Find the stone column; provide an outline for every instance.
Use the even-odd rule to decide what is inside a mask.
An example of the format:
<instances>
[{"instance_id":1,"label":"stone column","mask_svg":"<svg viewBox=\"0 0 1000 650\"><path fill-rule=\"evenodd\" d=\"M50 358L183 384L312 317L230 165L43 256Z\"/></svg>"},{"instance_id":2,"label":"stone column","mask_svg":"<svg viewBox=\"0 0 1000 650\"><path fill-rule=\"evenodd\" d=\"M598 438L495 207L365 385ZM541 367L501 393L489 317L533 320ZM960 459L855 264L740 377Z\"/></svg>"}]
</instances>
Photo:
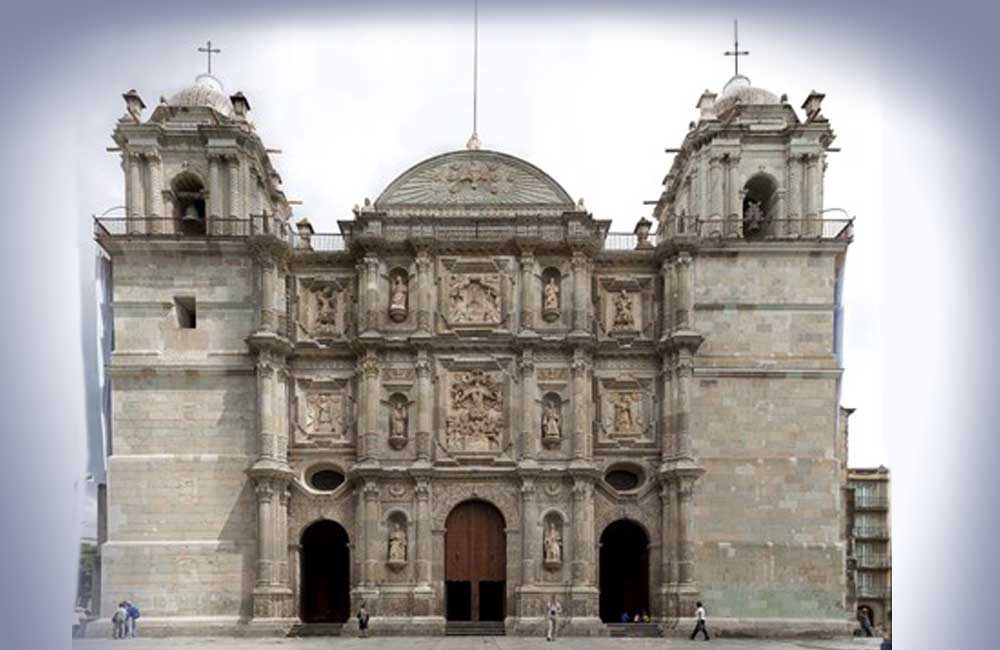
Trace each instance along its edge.
<instances>
[{"instance_id":1,"label":"stone column","mask_svg":"<svg viewBox=\"0 0 1000 650\"><path fill-rule=\"evenodd\" d=\"M417 427L415 435L417 460L429 462L433 443L432 438L433 393L431 377L431 365L427 349L422 348L417 351L415 366L416 376Z\"/></svg>"},{"instance_id":2,"label":"stone column","mask_svg":"<svg viewBox=\"0 0 1000 650\"><path fill-rule=\"evenodd\" d=\"M374 350L369 349L364 352L357 365L357 372L360 378L359 385L360 389L357 401L359 411L358 416L358 433L360 438L357 452L359 461L372 460L378 437L378 410L380 399L380 384L379 380L380 366L378 355Z\"/></svg>"},{"instance_id":3,"label":"stone column","mask_svg":"<svg viewBox=\"0 0 1000 650\"><path fill-rule=\"evenodd\" d=\"M259 298L258 331L264 331L271 332L276 331L277 323L275 304L275 290L277 270L276 262L266 253L258 252L256 256L257 266L259 270ZM217 221L214 225L217 229L219 225Z\"/></svg>"},{"instance_id":4,"label":"stone column","mask_svg":"<svg viewBox=\"0 0 1000 650\"><path fill-rule=\"evenodd\" d=\"M291 610L288 616L297 617L297 603L301 603L301 560L302 548L301 544L295 543L288 546L289 586L291 593Z\"/></svg>"},{"instance_id":5,"label":"stone column","mask_svg":"<svg viewBox=\"0 0 1000 650\"><path fill-rule=\"evenodd\" d=\"M379 285L379 275L380 263L378 258L372 255L367 255L364 259L364 282L365 292L364 331L378 330L379 326L379 306L380 302L378 293Z\"/></svg>"},{"instance_id":6,"label":"stone column","mask_svg":"<svg viewBox=\"0 0 1000 650\"><path fill-rule=\"evenodd\" d=\"M574 588L591 586L594 582L594 517L593 484L590 479L576 477L573 483L573 550L572 579Z\"/></svg>"},{"instance_id":7,"label":"stone column","mask_svg":"<svg viewBox=\"0 0 1000 650\"><path fill-rule=\"evenodd\" d=\"M255 486L258 507L257 532L258 550L256 568L256 584L258 588L268 587L276 582L273 558L274 554L273 549L275 543L274 532L274 508L276 495L275 484L269 479L258 479ZM255 613L256 616L266 616L266 613Z\"/></svg>"},{"instance_id":8,"label":"stone column","mask_svg":"<svg viewBox=\"0 0 1000 650\"><path fill-rule=\"evenodd\" d=\"M382 547L379 531L380 517L379 488L373 479L365 479L363 493L364 506L363 513L364 544L362 556L364 560L362 575L364 586L374 587L379 577L378 566L381 560L379 551Z\"/></svg>"},{"instance_id":9,"label":"stone column","mask_svg":"<svg viewBox=\"0 0 1000 650\"><path fill-rule=\"evenodd\" d=\"M521 275L521 307L520 332L530 332L534 330L535 318L540 317L536 299L539 289L535 271L536 261L531 251L523 251L520 259Z\"/></svg>"},{"instance_id":10,"label":"stone column","mask_svg":"<svg viewBox=\"0 0 1000 650\"><path fill-rule=\"evenodd\" d=\"M676 539L674 533L674 511L671 504L673 489L671 482L664 481L660 488L661 512L661 583L665 586L676 582L676 578L674 562L674 551Z\"/></svg>"},{"instance_id":11,"label":"stone column","mask_svg":"<svg viewBox=\"0 0 1000 650\"><path fill-rule=\"evenodd\" d=\"M522 351L520 366L522 376L521 387L522 394L521 405L522 424L521 428L522 434L521 455L526 460L536 460L541 438L538 402L539 398L533 353L531 347Z\"/></svg>"},{"instance_id":12,"label":"stone column","mask_svg":"<svg viewBox=\"0 0 1000 650\"><path fill-rule=\"evenodd\" d=\"M414 492L416 501L415 510L416 560L416 580L421 587L428 587L431 583L431 571L433 559L432 554L432 538L430 500L430 482L426 479L417 479Z\"/></svg>"},{"instance_id":13,"label":"stone column","mask_svg":"<svg viewBox=\"0 0 1000 650\"><path fill-rule=\"evenodd\" d=\"M208 213L208 222L207 231L211 234L217 234L221 231L219 221L222 217L222 195L220 171L221 156L217 154L210 154L208 158L209 166Z\"/></svg>"},{"instance_id":14,"label":"stone column","mask_svg":"<svg viewBox=\"0 0 1000 650\"><path fill-rule=\"evenodd\" d=\"M693 328L692 280L690 269L692 262L692 256L687 253L678 253L674 263L675 274L674 281L675 291L673 296L675 300L675 315L674 330L687 330Z\"/></svg>"},{"instance_id":15,"label":"stone column","mask_svg":"<svg viewBox=\"0 0 1000 650\"><path fill-rule=\"evenodd\" d=\"M722 223L722 208L721 204L723 195L723 191L720 167L720 158L714 155L709 162L709 218L711 222L706 232L699 233L703 236L709 235L716 231L723 232Z\"/></svg>"},{"instance_id":16,"label":"stone column","mask_svg":"<svg viewBox=\"0 0 1000 650\"><path fill-rule=\"evenodd\" d=\"M128 170L127 179L127 192L128 196L127 207L127 233L146 233L144 206L144 195L142 161L142 155L137 152L127 152L127 159Z\"/></svg>"},{"instance_id":17,"label":"stone column","mask_svg":"<svg viewBox=\"0 0 1000 650\"><path fill-rule=\"evenodd\" d=\"M573 424L574 428L573 439L573 460L589 460L591 456L590 445L592 422L591 412L593 396L590 378L591 362L589 354L580 348L574 350L574 358L572 363L573 379L573 403L574 411Z\"/></svg>"},{"instance_id":18,"label":"stone column","mask_svg":"<svg viewBox=\"0 0 1000 650\"><path fill-rule=\"evenodd\" d=\"M239 156L232 156L227 159L228 169L229 195L228 204L228 219L230 220L224 232L228 234L241 234L239 230L236 222L240 217L240 204L241 200L240 185L240 172L241 168Z\"/></svg>"},{"instance_id":19,"label":"stone column","mask_svg":"<svg viewBox=\"0 0 1000 650\"><path fill-rule=\"evenodd\" d=\"M523 478L521 490L522 504L522 587L532 585L536 582L536 561L538 557L537 531L538 507L536 497L536 488L532 478Z\"/></svg>"},{"instance_id":20,"label":"stone column","mask_svg":"<svg viewBox=\"0 0 1000 650\"><path fill-rule=\"evenodd\" d=\"M417 252L416 261L418 281L417 294L417 329L420 334L432 335L431 321L431 301L433 286L432 261L429 251L421 250Z\"/></svg>"},{"instance_id":21,"label":"stone column","mask_svg":"<svg viewBox=\"0 0 1000 650\"><path fill-rule=\"evenodd\" d=\"M684 459L693 460L693 454L690 430L690 386L693 370L693 360L690 350L682 348L677 352L676 373L676 395L674 420L676 433L675 438L677 446L676 456Z\"/></svg>"},{"instance_id":22,"label":"stone column","mask_svg":"<svg viewBox=\"0 0 1000 650\"><path fill-rule=\"evenodd\" d=\"M662 286L661 303L661 338L668 337L673 327L674 316L673 311L675 304L673 293L674 289L673 274L674 276L674 266L672 261L666 260L661 264L660 274Z\"/></svg>"},{"instance_id":23,"label":"stone column","mask_svg":"<svg viewBox=\"0 0 1000 650\"><path fill-rule=\"evenodd\" d=\"M574 334L583 334L588 335L592 333L591 316L590 281L590 261L583 251L574 251L571 262L573 276L574 298Z\"/></svg>"},{"instance_id":24,"label":"stone column","mask_svg":"<svg viewBox=\"0 0 1000 650\"><path fill-rule=\"evenodd\" d=\"M168 224L164 210L162 168L162 161L158 152L151 152L146 155L149 169L149 197L148 216L152 220L150 232L173 232L172 223Z\"/></svg>"},{"instance_id":25,"label":"stone column","mask_svg":"<svg viewBox=\"0 0 1000 650\"><path fill-rule=\"evenodd\" d=\"M664 353L662 357L661 370L661 397L660 429L661 433L660 440L661 461L666 462L674 456L675 452L673 419L674 397L672 377L673 371L673 365L670 353Z\"/></svg>"},{"instance_id":26,"label":"stone column","mask_svg":"<svg viewBox=\"0 0 1000 650\"><path fill-rule=\"evenodd\" d=\"M289 582L288 549L288 523L287 516L290 493L287 483L282 482L277 487L276 501L274 505L273 522L274 530L272 548L272 576L274 584L278 586L287 586Z\"/></svg>"},{"instance_id":27,"label":"stone column","mask_svg":"<svg viewBox=\"0 0 1000 650\"><path fill-rule=\"evenodd\" d=\"M258 459L278 460L277 445L278 440L276 421L278 415L275 411L275 363L267 351L261 350L258 357L257 368L258 444Z\"/></svg>"},{"instance_id":28,"label":"stone column","mask_svg":"<svg viewBox=\"0 0 1000 650\"><path fill-rule=\"evenodd\" d=\"M820 170L820 154L809 154L805 157L806 167L806 187L808 198L805 211L805 223L801 233L805 236L815 236L818 232L818 221L822 207L821 200L822 185Z\"/></svg>"},{"instance_id":29,"label":"stone column","mask_svg":"<svg viewBox=\"0 0 1000 650\"><path fill-rule=\"evenodd\" d=\"M803 214L801 164L799 156L791 155L788 159L789 196L786 210L787 218L785 235L796 237L801 233L801 219Z\"/></svg>"},{"instance_id":30,"label":"stone column","mask_svg":"<svg viewBox=\"0 0 1000 650\"><path fill-rule=\"evenodd\" d=\"M700 166L694 165L691 170L691 200L689 201L688 212L688 216L698 216L705 213L702 192L702 176ZM688 224L685 224L685 233L687 233Z\"/></svg>"},{"instance_id":31,"label":"stone column","mask_svg":"<svg viewBox=\"0 0 1000 650\"><path fill-rule=\"evenodd\" d=\"M726 159L726 228L725 235L732 237L742 237L742 203L741 199L742 189L739 184L738 168L740 160L739 156L728 155Z\"/></svg>"},{"instance_id":32,"label":"stone column","mask_svg":"<svg viewBox=\"0 0 1000 650\"><path fill-rule=\"evenodd\" d=\"M692 519L691 506L693 491L694 479L690 477L681 477L677 484L677 538L678 556L677 567L678 583L690 583L694 581L693 560L693 546L691 540Z\"/></svg>"}]
</instances>

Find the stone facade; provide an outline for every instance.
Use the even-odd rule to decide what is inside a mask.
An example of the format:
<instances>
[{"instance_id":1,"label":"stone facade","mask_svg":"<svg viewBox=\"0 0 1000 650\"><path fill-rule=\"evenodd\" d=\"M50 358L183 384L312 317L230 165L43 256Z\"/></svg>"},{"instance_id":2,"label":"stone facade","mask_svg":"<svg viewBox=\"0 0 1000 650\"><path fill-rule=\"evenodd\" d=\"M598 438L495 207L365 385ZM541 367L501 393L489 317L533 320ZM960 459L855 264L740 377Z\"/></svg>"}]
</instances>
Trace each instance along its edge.
<instances>
[{"instance_id":1,"label":"stone facade","mask_svg":"<svg viewBox=\"0 0 1000 650\"><path fill-rule=\"evenodd\" d=\"M839 369L834 348L838 289L851 226L821 220L823 155L833 136L813 96L804 122L784 103L732 81L720 99L702 97L702 116L681 147L654 213L658 234L615 235L540 169L512 156L485 150L454 151L417 164L340 225L340 235L317 235L304 220L293 230L279 180L249 120L243 94L226 99L215 81L203 79L143 119L134 98L115 132L126 173L127 219L98 221L96 237L114 261L114 450L109 462L108 535L103 547L103 617L123 597L143 604L144 629L280 632L302 618L308 570L302 539L316 521L337 521L349 538L350 612L365 602L380 632L442 632L446 616L447 518L457 505L474 498L497 508L505 524L504 622L511 633L540 630L544 603L553 593L563 602L569 633L602 634L602 537L614 522L630 521L644 538L645 603L654 619L670 626L704 600L717 629L762 633L843 631L848 624L838 419Z\"/></svg>"}]
</instances>

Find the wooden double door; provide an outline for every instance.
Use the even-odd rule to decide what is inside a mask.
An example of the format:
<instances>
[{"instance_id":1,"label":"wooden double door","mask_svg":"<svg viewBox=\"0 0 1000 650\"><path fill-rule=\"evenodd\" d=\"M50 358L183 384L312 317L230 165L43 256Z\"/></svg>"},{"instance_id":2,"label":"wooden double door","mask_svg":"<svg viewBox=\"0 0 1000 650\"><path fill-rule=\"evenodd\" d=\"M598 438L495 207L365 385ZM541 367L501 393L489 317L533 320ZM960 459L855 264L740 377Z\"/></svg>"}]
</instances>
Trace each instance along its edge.
<instances>
[{"instance_id":1,"label":"wooden double door","mask_svg":"<svg viewBox=\"0 0 1000 650\"><path fill-rule=\"evenodd\" d=\"M455 507L446 519L445 548L445 581L446 619L452 621L503 621L505 617L506 567L506 548L505 523L502 515L495 507L484 501L473 500L464 502Z\"/></svg>"}]
</instances>

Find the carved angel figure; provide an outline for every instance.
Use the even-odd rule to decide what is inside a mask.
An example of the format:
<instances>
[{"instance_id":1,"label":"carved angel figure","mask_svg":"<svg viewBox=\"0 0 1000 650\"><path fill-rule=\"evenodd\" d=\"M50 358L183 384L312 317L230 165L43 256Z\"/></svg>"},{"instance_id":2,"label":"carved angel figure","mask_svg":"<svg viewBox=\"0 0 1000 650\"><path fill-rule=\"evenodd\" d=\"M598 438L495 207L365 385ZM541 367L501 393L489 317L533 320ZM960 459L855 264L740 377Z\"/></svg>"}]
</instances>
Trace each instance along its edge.
<instances>
[{"instance_id":1,"label":"carved angel figure","mask_svg":"<svg viewBox=\"0 0 1000 650\"><path fill-rule=\"evenodd\" d=\"M340 423L336 413L334 398L330 393L310 393L306 399L306 413L305 430L310 433L327 433L340 434Z\"/></svg>"},{"instance_id":2,"label":"carved angel figure","mask_svg":"<svg viewBox=\"0 0 1000 650\"><path fill-rule=\"evenodd\" d=\"M561 562L562 548L562 540L561 535L555 523L550 521L543 543L543 561L549 563L556 563Z\"/></svg>"},{"instance_id":3,"label":"carved angel figure","mask_svg":"<svg viewBox=\"0 0 1000 650\"><path fill-rule=\"evenodd\" d=\"M396 522L392 531L389 536L388 543L388 561L404 562L406 560L407 542L407 536L400 523Z\"/></svg>"},{"instance_id":4,"label":"carved angel figure","mask_svg":"<svg viewBox=\"0 0 1000 650\"><path fill-rule=\"evenodd\" d=\"M550 277L543 290L544 296L543 305L543 309L547 311L559 309L559 287L556 281L555 277Z\"/></svg>"},{"instance_id":5,"label":"carved angel figure","mask_svg":"<svg viewBox=\"0 0 1000 650\"><path fill-rule=\"evenodd\" d=\"M614 313L613 324L614 328L629 328L634 327L635 321L633 311L633 301L631 296L626 290L622 289L615 298L614 303Z\"/></svg>"},{"instance_id":6,"label":"carved angel figure","mask_svg":"<svg viewBox=\"0 0 1000 650\"><path fill-rule=\"evenodd\" d=\"M558 406L555 402L550 400L545 403L543 418L543 438L559 438L561 434L561 418Z\"/></svg>"},{"instance_id":7,"label":"carved angel figure","mask_svg":"<svg viewBox=\"0 0 1000 650\"><path fill-rule=\"evenodd\" d=\"M635 432L635 419L632 408L633 406L633 399L631 395L627 393L622 393L617 400L613 402L614 414L614 428L616 432L623 433Z\"/></svg>"},{"instance_id":8,"label":"carved angel figure","mask_svg":"<svg viewBox=\"0 0 1000 650\"><path fill-rule=\"evenodd\" d=\"M335 291L334 287L327 286L313 291L315 302L315 313L313 326L314 332L333 332L336 322L336 314Z\"/></svg>"},{"instance_id":9,"label":"carved angel figure","mask_svg":"<svg viewBox=\"0 0 1000 650\"><path fill-rule=\"evenodd\" d=\"M391 310L406 310L406 305L408 288L401 275L396 275L394 280L391 294L390 305Z\"/></svg>"}]
</instances>

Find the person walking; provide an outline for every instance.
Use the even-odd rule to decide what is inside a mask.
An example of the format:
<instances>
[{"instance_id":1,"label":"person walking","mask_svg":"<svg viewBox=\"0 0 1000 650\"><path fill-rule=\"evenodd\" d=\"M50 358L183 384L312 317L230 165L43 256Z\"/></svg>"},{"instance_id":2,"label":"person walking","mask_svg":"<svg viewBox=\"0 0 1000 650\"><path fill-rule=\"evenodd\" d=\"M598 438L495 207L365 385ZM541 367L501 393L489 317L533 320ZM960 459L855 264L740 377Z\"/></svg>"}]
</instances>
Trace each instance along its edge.
<instances>
[{"instance_id":1,"label":"person walking","mask_svg":"<svg viewBox=\"0 0 1000 650\"><path fill-rule=\"evenodd\" d=\"M547 631L546 641L553 641L556 639L557 627L557 618L562 610L561 604L553 594L546 605Z\"/></svg>"},{"instance_id":2,"label":"person walking","mask_svg":"<svg viewBox=\"0 0 1000 650\"><path fill-rule=\"evenodd\" d=\"M367 638L368 636L369 613L368 613L364 602L363 601L357 613L357 617L359 629L360 638Z\"/></svg>"},{"instance_id":3,"label":"person walking","mask_svg":"<svg viewBox=\"0 0 1000 650\"><path fill-rule=\"evenodd\" d=\"M129 638L135 638L137 629L137 619L139 618L140 614L139 608L129 601L126 601L126 613L127 617L126 621L127 623L126 628Z\"/></svg>"},{"instance_id":4,"label":"person walking","mask_svg":"<svg viewBox=\"0 0 1000 650\"><path fill-rule=\"evenodd\" d=\"M125 638L127 615L127 610L124 602L120 602L112 617L113 631L113 639L121 639Z\"/></svg>"},{"instance_id":5,"label":"person walking","mask_svg":"<svg viewBox=\"0 0 1000 650\"><path fill-rule=\"evenodd\" d=\"M695 613L696 619L696 625L690 636L690 640L694 640L699 631L703 633L705 641L710 640L706 625L706 613L702 603L699 600L696 604L696 609Z\"/></svg>"},{"instance_id":6,"label":"person walking","mask_svg":"<svg viewBox=\"0 0 1000 650\"><path fill-rule=\"evenodd\" d=\"M874 637L874 631L871 622L871 617L867 608L862 608L859 616L860 622L863 632L866 637Z\"/></svg>"}]
</instances>

